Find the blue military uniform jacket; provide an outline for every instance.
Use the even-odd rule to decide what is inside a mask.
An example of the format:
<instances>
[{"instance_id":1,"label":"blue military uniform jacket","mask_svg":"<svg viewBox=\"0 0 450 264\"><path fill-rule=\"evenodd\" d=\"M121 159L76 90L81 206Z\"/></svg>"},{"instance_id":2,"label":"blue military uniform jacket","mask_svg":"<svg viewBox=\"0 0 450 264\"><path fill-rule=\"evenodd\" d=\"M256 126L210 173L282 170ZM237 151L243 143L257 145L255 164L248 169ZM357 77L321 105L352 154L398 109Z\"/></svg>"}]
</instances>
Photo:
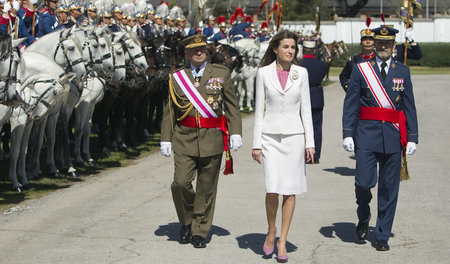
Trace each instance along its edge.
<instances>
[{"instance_id":1,"label":"blue military uniform jacket","mask_svg":"<svg viewBox=\"0 0 450 264\"><path fill-rule=\"evenodd\" d=\"M236 24L235 24L230 31L229 35L233 37L233 41L236 41L243 38L249 38L249 34L244 30L251 25L251 22L241 22Z\"/></svg>"},{"instance_id":2,"label":"blue military uniform jacket","mask_svg":"<svg viewBox=\"0 0 450 264\"><path fill-rule=\"evenodd\" d=\"M311 106L313 108L324 107L324 95L323 88L321 84L327 72L327 67L325 63L315 58L303 58L299 66L305 67L308 72L309 84L310 88Z\"/></svg>"},{"instance_id":3,"label":"blue military uniform jacket","mask_svg":"<svg viewBox=\"0 0 450 264\"><path fill-rule=\"evenodd\" d=\"M414 44L416 45L411 45L411 49L407 49L407 58L409 59L413 59L417 60L422 58L423 56L419 44ZM404 63L404 53L405 45L403 44L399 44L401 45L396 45L394 53L395 53L394 59L402 63Z\"/></svg>"},{"instance_id":4,"label":"blue military uniform jacket","mask_svg":"<svg viewBox=\"0 0 450 264\"><path fill-rule=\"evenodd\" d=\"M220 31L216 33L216 35L215 33L213 37L208 40L212 42L213 42L217 40L218 41L224 39L228 38L227 37L225 33L224 35L224 33Z\"/></svg>"},{"instance_id":5,"label":"blue military uniform jacket","mask_svg":"<svg viewBox=\"0 0 450 264\"><path fill-rule=\"evenodd\" d=\"M63 27L59 24L57 19L55 13L50 11L49 9L45 9L44 13L39 14L40 19L39 20L39 30L37 34L37 37L41 37Z\"/></svg>"},{"instance_id":6,"label":"blue military uniform jacket","mask_svg":"<svg viewBox=\"0 0 450 264\"><path fill-rule=\"evenodd\" d=\"M206 26L203 30L203 35L207 36L208 38L212 36L214 33L213 27L208 25L209 26Z\"/></svg>"},{"instance_id":7,"label":"blue military uniform jacket","mask_svg":"<svg viewBox=\"0 0 450 264\"><path fill-rule=\"evenodd\" d=\"M343 112L343 137L353 137L356 148L367 151L383 153L389 154L390 153L400 152L402 148L400 138L400 132L392 123L375 120L359 120L360 107L378 107L377 101L374 97L359 68L355 68L351 74L350 83L345 98ZM385 81L382 81L380 70L374 58L370 62L376 74L383 85L384 89L394 106L396 110L404 111L407 121L407 141L418 143L418 125L414 97L409 68L396 61L391 60ZM402 87L401 85L394 86L394 78L397 83L400 79L403 83Z\"/></svg>"},{"instance_id":8,"label":"blue military uniform jacket","mask_svg":"<svg viewBox=\"0 0 450 264\"><path fill-rule=\"evenodd\" d=\"M339 76L339 78L342 88L346 91L347 91L350 80L350 78L354 65L367 60L363 58L361 54L359 54L351 57L350 57Z\"/></svg>"}]
</instances>

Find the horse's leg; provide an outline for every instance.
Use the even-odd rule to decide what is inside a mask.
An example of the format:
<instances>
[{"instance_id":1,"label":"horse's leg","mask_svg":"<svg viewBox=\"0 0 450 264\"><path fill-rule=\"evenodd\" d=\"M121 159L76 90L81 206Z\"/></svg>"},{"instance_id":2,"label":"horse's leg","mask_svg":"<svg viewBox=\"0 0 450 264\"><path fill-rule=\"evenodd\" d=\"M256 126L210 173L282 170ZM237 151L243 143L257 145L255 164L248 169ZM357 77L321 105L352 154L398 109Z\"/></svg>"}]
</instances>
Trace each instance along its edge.
<instances>
[{"instance_id":1,"label":"horse's leg","mask_svg":"<svg viewBox=\"0 0 450 264\"><path fill-rule=\"evenodd\" d=\"M83 127L83 134L82 141L81 150L86 160L88 161L91 166L95 166L95 163L91 156L90 151L90 143L91 125L91 121L93 114L95 105L92 103L88 109L85 121Z\"/></svg>"},{"instance_id":2,"label":"horse's leg","mask_svg":"<svg viewBox=\"0 0 450 264\"><path fill-rule=\"evenodd\" d=\"M59 115L59 110L58 112L52 115L48 118L45 130L46 130L46 162L48 169L48 174L54 177L60 177L60 176L55 163L55 148L56 130L57 122Z\"/></svg>"},{"instance_id":3,"label":"horse's leg","mask_svg":"<svg viewBox=\"0 0 450 264\"><path fill-rule=\"evenodd\" d=\"M75 165L79 167L84 167L83 159L81 155L81 145L82 139L84 132L84 126L86 122L88 110L90 103L90 102L84 100L78 104L75 109L75 139L73 152L75 157Z\"/></svg>"},{"instance_id":4,"label":"horse's leg","mask_svg":"<svg viewBox=\"0 0 450 264\"><path fill-rule=\"evenodd\" d=\"M244 111L243 102L244 104L245 93L245 89L243 87L243 83L242 81L238 81L238 85L239 99L239 109L240 111Z\"/></svg>"},{"instance_id":5,"label":"horse's leg","mask_svg":"<svg viewBox=\"0 0 450 264\"><path fill-rule=\"evenodd\" d=\"M20 145L27 117L25 113L19 108L14 110L10 120L11 126L11 141L10 156L9 177L13 185L12 189L20 192L22 189L22 185L18 182L17 175L17 167L18 159L20 151Z\"/></svg>"},{"instance_id":6,"label":"horse's leg","mask_svg":"<svg viewBox=\"0 0 450 264\"><path fill-rule=\"evenodd\" d=\"M119 144L123 143L122 136L122 128L124 112L124 104L125 106L124 100L125 102L124 93L126 91L122 90L125 89L123 85L122 84L120 88L121 90L119 96L114 100L113 105L110 121L111 131L111 136L112 146L116 151L127 146L119 145Z\"/></svg>"},{"instance_id":7,"label":"horse's leg","mask_svg":"<svg viewBox=\"0 0 450 264\"><path fill-rule=\"evenodd\" d=\"M246 104L250 112L254 111L253 110L253 108L251 104L251 100L253 99L254 95L254 77L252 74L250 77L249 75L245 82L246 84L246 89L247 93Z\"/></svg>"},{"instance_id":8,"label":"horse's leg","mask_svg":"<svg viewBox=\"0 0 450 264\"><path fill-rule=\"evenodd\" d=\"M22 185L24 189L28 189L32 186L31 185L28 181L28 179L26 173L26 158L28 146L29 137L32 130L33 122L32 120L28 118L26 123L25 124L21 140L19 154L18 159L18 163L17 176L21 178L22 180Z\"/></svg>"},{"instance_id":9,"label":"horse's leg","mask_svg":"<svg viewBox=\"0 0 450 264\"><path fill-rule=\"evenodd\" d=\"M28 148L27 155L27 161L29 156L31 158L31 167L27 175L28 179L37 179L42 178L42 172L40 166L40 154L44 139L45 126L47 122L48 115L46 115L39 119L40 120L35 120L32 130L32 133L29 138Z\"/></svg>"}]
</instances>

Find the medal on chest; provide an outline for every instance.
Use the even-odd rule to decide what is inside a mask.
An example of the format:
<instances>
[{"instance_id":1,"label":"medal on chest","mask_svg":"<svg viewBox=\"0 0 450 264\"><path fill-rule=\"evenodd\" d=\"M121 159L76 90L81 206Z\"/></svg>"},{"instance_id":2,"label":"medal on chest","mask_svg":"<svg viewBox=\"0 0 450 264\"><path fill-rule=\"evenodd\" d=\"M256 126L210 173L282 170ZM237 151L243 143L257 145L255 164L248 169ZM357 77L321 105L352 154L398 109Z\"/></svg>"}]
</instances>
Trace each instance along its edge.
<instances>
[{"instance_id":1,"label":"medal on chest","mask_svg":"<svg viewBox=\"0 0 450 264\"><path fill-rule=\"evenodd\" d=\"M194 87L197 88L200 86L200 82L199 84L200 78L199 77L195 77L194 80Z\"/></svg>"}]
</instances>

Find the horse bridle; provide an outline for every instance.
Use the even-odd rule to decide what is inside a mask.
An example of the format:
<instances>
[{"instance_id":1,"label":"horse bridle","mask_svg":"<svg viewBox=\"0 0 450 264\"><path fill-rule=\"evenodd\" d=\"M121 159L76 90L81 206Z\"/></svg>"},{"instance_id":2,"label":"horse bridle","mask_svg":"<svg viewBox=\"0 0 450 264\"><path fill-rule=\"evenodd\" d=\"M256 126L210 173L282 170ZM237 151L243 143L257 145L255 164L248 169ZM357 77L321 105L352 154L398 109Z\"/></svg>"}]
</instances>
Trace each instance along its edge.
<instances>
[{"instance_id":1,"label":"horse bridle","mask_svg":"<svg viewBox=\"0 0 450 264\"><path fill-rule=\"evenodd\" d=\"M54 96L55 95L57 94L55 90L54 89L57 84L58 80L56 79L48 79L46 80L39 80L34 82L33 84L40 83L51 83L49 87L41 94L38 96L32 96L31 98L37 99L36 100L36 101L33 105L28 104L25 106L23 106L23 109L27 112L32 112L41 102L48 110L51 106L51 104L47 102L44 98L50 91L53 91ZM59 79L63 77L66 74L64 73L58 76Z\"/></svg>"},{"instance_id":2,"label":"horse bridle","mask_svg":"<svg viewBox=\"0 0 450 264\"><path fill-rule=\"evenodd\" d=\"M68 66L66 69L66 73L71 72L73 72L73 66L78 65L76 64L82 63L84 62L83 58L78 59L72 62L69 58L67 54L66 48L64 45L64 41L68 40L68 38L63 38L62 33L63 35L63 31L61 31L59 41L55 50L54 56L54 60L56 61L56 57L59 49L61 49L68 64Z\"/></svg>"},{"instance_id":3,"label":"horse bridle","mask_svg":"<svg viewBox=\"0 0 450 264\"><path fill-rule=\"evenodd\" d=\"M10 82L18 83L17 76L17 71L19 62L21 55L20 49L16 46L13 51L12 49L8 57L7 55L0 60L2 61L6 60L9 56L10 61L9 62L9 67L7 75L3 77L0 77L0 83L5 83L4 87L1 88L0 93L3 94L5 99L3 100L2 101L0 97L0 102L3 101L7 102L7 91ZM14 58L14 51L17 52L18 58L16 61Z\"/></svg>"}]
</instances>

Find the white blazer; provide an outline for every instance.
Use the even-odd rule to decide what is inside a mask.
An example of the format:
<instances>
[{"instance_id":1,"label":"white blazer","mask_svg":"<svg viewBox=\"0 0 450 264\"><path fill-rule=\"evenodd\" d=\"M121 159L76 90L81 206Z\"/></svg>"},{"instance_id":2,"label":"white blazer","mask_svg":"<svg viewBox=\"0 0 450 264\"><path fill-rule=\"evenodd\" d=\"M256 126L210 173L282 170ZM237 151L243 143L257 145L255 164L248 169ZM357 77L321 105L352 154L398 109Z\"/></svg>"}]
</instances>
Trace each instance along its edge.
<instances>
[{"instance_id":1,"label":"white blazer","mask_svg":"<svg viewBox=\"0 0 450 264\"><path fill-rule=\"evenodd\" d=\"M276 60L269 65L259 68L257 72L256 81L255 115L254 120L254 126L253 149L262 149L262 133L273 134L281 134L285 135L294 134L305 134L305 147L310 148L314 147L313 125L312 119L310 98L308 74L306 68L292 64L289 73L287 82L284 91L277 76L276 65Z\"/></svg>"}]
</instances>

